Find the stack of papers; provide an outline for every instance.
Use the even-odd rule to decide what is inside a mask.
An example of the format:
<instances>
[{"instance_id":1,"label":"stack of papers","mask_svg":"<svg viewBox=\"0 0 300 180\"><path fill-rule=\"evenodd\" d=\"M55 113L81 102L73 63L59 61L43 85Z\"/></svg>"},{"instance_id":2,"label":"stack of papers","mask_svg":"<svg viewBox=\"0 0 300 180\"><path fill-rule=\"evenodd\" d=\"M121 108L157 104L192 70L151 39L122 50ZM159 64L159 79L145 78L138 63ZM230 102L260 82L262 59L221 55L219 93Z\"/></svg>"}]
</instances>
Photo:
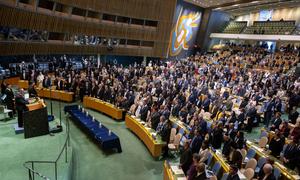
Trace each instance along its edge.
<instances>
[{"instance_id":1,"label":"stack of papers","mask_svg":"<svg viewBox=\"0 0 300 180\"><path fill-rule=\"evenodd\" d=\"M171 168L172 172L176 175L180 175L184 174L183 170L178 167L178 165L175 165L171 166Z\"/></svg>"}]
</instances>

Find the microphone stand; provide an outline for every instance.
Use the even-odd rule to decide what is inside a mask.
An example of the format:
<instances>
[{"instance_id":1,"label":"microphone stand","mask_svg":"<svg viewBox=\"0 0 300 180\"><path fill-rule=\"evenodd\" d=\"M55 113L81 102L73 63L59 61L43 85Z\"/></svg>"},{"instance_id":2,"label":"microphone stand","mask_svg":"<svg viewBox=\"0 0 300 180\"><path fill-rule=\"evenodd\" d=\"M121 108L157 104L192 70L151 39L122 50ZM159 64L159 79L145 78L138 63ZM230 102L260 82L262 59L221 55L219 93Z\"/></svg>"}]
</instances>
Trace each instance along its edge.
<instances>
[{"instance_id":1,"label":"microphone stand","mask_svg":"<svg viewBox=\"0 0 300 180\"><path fill-rule=\"evenodd\" d=\"M59 107L59 112L60 126L62 127L61 112L61 94L60 94Z\"/></svg>"},{"instance_id":2,"label":"microphone stand","mask_svg":"<svg viewBox=\"0 0 300 180\"><path fill-rule=\"evenodd\" d=\"M52 98L51 92L52 90L52 86L50 84L50 102L51 114L52 118L53 116L53 111Z\"/></svg>"}]
</instances>

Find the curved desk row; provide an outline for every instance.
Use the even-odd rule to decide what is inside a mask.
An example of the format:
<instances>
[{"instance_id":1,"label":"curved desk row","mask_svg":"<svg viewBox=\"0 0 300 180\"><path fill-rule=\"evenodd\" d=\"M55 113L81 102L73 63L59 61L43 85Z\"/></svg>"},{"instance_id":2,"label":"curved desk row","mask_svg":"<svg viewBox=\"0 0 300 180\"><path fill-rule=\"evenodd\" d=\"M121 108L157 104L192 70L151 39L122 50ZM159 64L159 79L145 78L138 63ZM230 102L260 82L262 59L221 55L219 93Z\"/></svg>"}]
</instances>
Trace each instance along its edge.
<instances>
[{"instance_id":1,"label":"curved desk row","mask_svg":"<svg viewBox=\"0 0 300 180\"><path fill-rule=\"evenodd\" d=\"M182 169L178 168L178 162L177 164L173 164L166 161L164 163L164 180L175 180L186 179L186 177L183 172ZM211 149L210 152L212 155L212 160L210 164L207 165L211 167L217 162L219 162L221 165L221 171L217 174L215 176L220 178L221 177L226 173L229 173L230 167L230 166L226 161L226 160L223 156L220 151L213 152ZM241 180L245 180L246 178L244 174L243 174L239 171L238 173L239 177Z\"/></svg>"},{"instance_id":2,"label":"curved desk row","mask_svg":"<svg viewBox=\"0 0 300 180\"><path fill-rule=\"evenodd\" d=\"M128 128L142 140L147 147L151 154L154 158L158 158L161 154L162 153L162 149L166 144L166 142L162 141L160 136L156 134L154 130L150 128L144 126L141 121L137 118L127 114L125 118L125 123L127 127ZM155 137L156 135L156 139Z\"/></svg>"},{"instance_id":3,"label":"curved desk row","mask_svg":"<svg viewBox=\"0 0 300 180\"><path fill-rule=\"evenodd\" d=\"M256 157L257 161L260 157L264 157L264 158L268 157L274 160L274 166L280 170L281 174L283 179L287 179L298 180L300 179L299 175L294 171L291 170L284 166L282 162L277 159L277 158L272 156L272 155L267 154L265 150L261 148L256 144L252 142L248 141L246 142L247 148L251 148L255 150L256 152Z\"/></svg>"},{"instance_id":4,"label":"curved desk row","mask_svg":"<svg viewBox=\"0 0 300 180\"><path fill-rule=\"evenodd\" d=\"M36 88L36 92L37 91L39 97L41 97L50 99L59 100L67 102L73 102L74 93L73 92L69 92L56 90L52 90L44 88Z\"/></svg>"},{"instance_id":5,"label":"curved desk row","mask_svg":"<svg viewBox=\"0 0 300 180\"><path fill-rule=\"evenodd\" d=\"M29 87L29 81L25 80L19 80L18 83L19 88L26 89L30 88Z\"/></svg>"},{"instance_id":6,"label":"curved desk row","mask_svg":"<svg viewBox=\"0 0 300 180\"><path fill-rule=\"evenodd\" d=\"M123 113L124 115L124 110L120 109L117 107L111 104L104 101L100 100L96 98L85 96L83 100L83 106L87 108L93 109L101 112L117 120L124 120Z\"/></svg>"}]
</instances>

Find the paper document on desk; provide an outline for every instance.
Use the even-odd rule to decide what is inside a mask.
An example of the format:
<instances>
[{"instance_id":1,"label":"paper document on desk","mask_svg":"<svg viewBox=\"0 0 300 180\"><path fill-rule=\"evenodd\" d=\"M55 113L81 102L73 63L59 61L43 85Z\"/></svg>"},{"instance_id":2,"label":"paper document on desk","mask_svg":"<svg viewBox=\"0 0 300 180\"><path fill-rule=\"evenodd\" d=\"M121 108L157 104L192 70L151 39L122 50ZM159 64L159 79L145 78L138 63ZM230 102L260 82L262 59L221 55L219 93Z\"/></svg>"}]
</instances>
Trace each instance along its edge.
<instances>
[{"instance_id":1,"label":"paper document on desk","mask_svg":"<svg viewBox=\"0 0 300 180\"><path fill-rule=\"evenodd\" d=\"M177 175L184 174L183 170L178 167L178 165L173 165L175 166L171 166L172 173L173 172L175 172L173 173Z\"/></svg>"},{"instance_id":2,"label":"paper document on desk","mask_svg":"<svg viewBox=\"0 0 300 180\"><path fill-rule=\"evenodd\" d=\"M178 177L177 180L187 180L187 178L185 177Z\"/></svg>"},{"instance_id":3,"label":"paper document on desk","mask_svg":"<svg viewBox=\"0 0 300 180\"><path fill-rule=\"evenodd\" d=\"M293 175L293 178L297 180L300 180L300 176L298 175Z\"/></svg>"}]
</instances>

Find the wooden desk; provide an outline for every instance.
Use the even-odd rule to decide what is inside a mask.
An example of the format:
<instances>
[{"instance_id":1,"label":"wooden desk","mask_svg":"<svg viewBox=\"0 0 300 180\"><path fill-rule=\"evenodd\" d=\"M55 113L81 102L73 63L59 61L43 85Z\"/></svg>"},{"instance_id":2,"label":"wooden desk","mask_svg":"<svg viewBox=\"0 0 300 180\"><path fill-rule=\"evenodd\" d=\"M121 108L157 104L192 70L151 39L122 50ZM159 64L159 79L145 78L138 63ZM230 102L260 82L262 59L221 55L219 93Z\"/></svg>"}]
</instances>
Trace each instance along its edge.
<instances>
[{"instance_id":1,"label":"wooden desk","mask_svg":"<svg viewBox=\"0 0 300 180\"><path fill-rule=\"evenodd\" d=\"M29 87L29 81L25 80L19 80L18 83L19 88L26 89L30 88Z\"/></svg>"},{"instance_id":2,"label":"wooden desk","mask_svg":"<svg viewBox=\"0 0 300 180\"><path fill-rule=\"evenodd\" d=\"M14 85L18 85L18 83L20 79L20 77L11 77L6 79L0 80L0 82L1 84L4 80L7 84Z\"/></svg>"},{"instance_id":3,"label":"wooden desk","mask_svg":"<svg viewBox=\"0 0 300 180\"><path fill-rule=\"evenodd\" d=\"M174 180L174 178L172 172L168 163L166 162L168 161L165 161L163 166L164 168L163 176L163 180Z\"/></svg>"},{"instance_id":4,"label":"wooden desk","mask_svg":"<svg viewBox=\"0 0 300 180\"><path fill-rule=\"evenodd\" d=\"M223 157L221 153L222 152L213 152L211 149L210 152L213 156L213 162L220 162L221 165L223 170L223 173L228 173L230 169L230 166L229 165Z\"/></svg>"},{"instance_id":5,"label":"wooden desk","mask_svg":"<svg viewBox=\"0 0 300 180\"><path fill-rule=\"evenodd\" d=\"M280 161L275 157L266 153L265 151L256 144L252 142L247 140L246 144L247 146L247 148L251 148L255 150L256 152L256 157L257 161L260 157L264 157L264 158L268 157L274 160L274 167L278 168L280 171L283 178L284 179L286 179L299 180L300 178L295 171L293 171L285 167L281 161Z\"/></svg>"},{"instance_id":6,"label":"wooden desk","mask_svg":"<svg viewBox=\"0 0 300 180\"><path fill-rule=\"evenodd\" d=\"M183 169L176 169L177 172L177 170L179 171L175 174L172 169L173 166L173 169L175 165L177 168L179 164L175 163L175 164L167 162L168 161L164 161L164 163L163 168L164 166L163 179L166 180L186 180L186 176L185 176L183 171L181 170Z\"/></svg>"},{"instance_id":7,"label":"wooden desk","mask_svg":"<svg viewBox=\"0 0 300 180\"><path fill-rule=\"evenodd\" d=\"M44 107L46 107L46 105L45 105L43 100L41 99L36 100L38 101L25 105L27 106L29 111L32 111L43 108Z\"/></svg>"},{"instance_id":8,"label":"wooden desk","mask_svg":"<svg viewBox=\"0 0 300 180\"><path fill-rule=\"evenodd\" d=\"M166 144L166 142L162 141L160 136L158 134L155 140L154 138L153 138L151 133L152 133L156 132L150 128L145 128L147 127L143 126L139 120L132 116L127 114L125 117L125 123L127 127L128 128L142 140L154 158L158 158L161 154L162 153L162 149Z\"/></svg>"},{"instance_id":9,"label":"wooden desk","mask_svg":"<svg viewBox=\"0 0 300 180\"><path fill-rule=\"evenodd\" d=\"M117 120L124 120L123 114L124 112L124 110L120 109L117 107L111 104L104 101L100 100L96 98L85 96L83 100L83 106L87 108L93 109L101 112Z\"/></svg>"},{"instance_id":10,"label":"wooden desk","mask_svg":"<svg viewBox=\"0 0 300 180\"><path fill-rule=\"evenodd\" d=\"M39 97L47 98L57 100L68 102L73 102L74 93L73 92L69 92L56 90L51 90L51 94L50 91L50 89L42 88L36 88L36 90L38 94Z\"/></svg>"},{"instance_id":11,"label":"wooden desk","mask_svg":"<svg viewBox=\"0 0 300 180\"><path fill-rule=\"evenodd\" d=\"M186 126L188 125L186 125L181 121L177 118L172 116L169 117L171 118L169 118L172 123L173 124L177 124L178 126L179 127L184 130L185 133L188 134L190 133L190 131L188 127Z\"/></svg>"}]
</instances>

